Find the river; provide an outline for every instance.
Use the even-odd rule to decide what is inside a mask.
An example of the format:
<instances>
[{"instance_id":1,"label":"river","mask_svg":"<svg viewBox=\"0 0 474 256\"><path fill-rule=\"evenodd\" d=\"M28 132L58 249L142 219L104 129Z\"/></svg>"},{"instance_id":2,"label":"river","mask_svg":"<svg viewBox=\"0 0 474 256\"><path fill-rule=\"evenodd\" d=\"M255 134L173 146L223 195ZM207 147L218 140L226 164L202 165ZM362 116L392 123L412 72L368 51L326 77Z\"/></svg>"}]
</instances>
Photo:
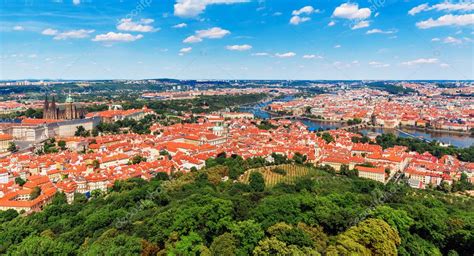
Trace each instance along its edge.
<instances>
[{"instance_id":1,"label":"river","mask_svg":"<svg viewBox=\"0 0 474 256\"><path fill-rule=\"evenodd\" d=\"M401 128L400 130L411 134L416 137L425 139L430 141L435 140L458 147L465 148L474 145L474 137L472 136L449 133L428 131L424 131L406 128ZM278 99L272 101L262 102L253 106L248 106L240 108L240 111L253 113L258 118L267 119L272 117L272 114L262 109L275 101L289 101L293 99L293 96L286 96L286 97ZM344 125L344 124L337 122L315 121L302 118L300 120L307 126L310 131L326 130L331 129L336 129ZM392 133L401 137L409 137L407 134L401 133L395 129L375 128L367 128L359 130L360 133L366 134L370 132L380 133Z\"/></svg>"}]
</instances>

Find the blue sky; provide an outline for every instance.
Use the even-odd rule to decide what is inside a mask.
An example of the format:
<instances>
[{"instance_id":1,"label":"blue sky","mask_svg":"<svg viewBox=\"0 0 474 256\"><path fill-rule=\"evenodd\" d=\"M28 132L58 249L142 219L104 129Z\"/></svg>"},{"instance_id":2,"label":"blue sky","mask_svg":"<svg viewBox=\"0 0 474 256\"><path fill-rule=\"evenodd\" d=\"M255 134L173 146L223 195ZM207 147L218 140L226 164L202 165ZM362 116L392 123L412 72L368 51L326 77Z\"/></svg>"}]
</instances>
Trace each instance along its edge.
<instances>
[{"instance_id":1,"label":"blue sky","mask_svg":"<svg viewBox=\"0 0 474 256\"><path fill-rule=\"evenodd\" d=\"M352 1L318 0L311 1L289 0L122 0L0 0L0 79L131 79L154 78L205 79L397 79L451 79L458 80L473 79L474 1L396 1L392 0Z\"/></svg>"}]
</instances>

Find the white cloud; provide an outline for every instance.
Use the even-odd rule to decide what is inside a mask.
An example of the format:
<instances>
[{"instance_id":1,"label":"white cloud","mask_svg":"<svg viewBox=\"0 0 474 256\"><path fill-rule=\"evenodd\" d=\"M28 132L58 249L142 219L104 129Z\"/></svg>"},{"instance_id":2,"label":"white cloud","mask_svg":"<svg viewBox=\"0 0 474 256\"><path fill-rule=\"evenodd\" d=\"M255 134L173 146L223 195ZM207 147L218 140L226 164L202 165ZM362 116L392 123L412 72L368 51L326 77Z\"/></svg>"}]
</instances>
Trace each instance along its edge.
<instances>
[{"instance_id":1,"label":"white cloud","mask_svg":"<svg viewBox=\"0 0 474 256\"><path fill-rule=\"evenodd\" d=\"M202 40L202 39L196 36L192 35L193 36L190 36L184 39L183 42L184 43L194 43L201 42Z\"/></svg>"},{"instance_id":2,"label":"white cloud","mask_svg":"<svg viewBox=\"0 0 474 256\"><path fill-rule=\"evenodd\" d=\"M302 9L292 11L292 15L293 15L290 19L289 23L293 25L297 25L304 22L311 20L311 18L307 17L300 17L303 15L311 15L312 13L316 13L321 12L317 9L315 9L311 6L306 6L304 7L300 8Z\"/></svg>"},{"instance_id":3,"label":"white cloud","mask_svg":"<svg viewBox=\"0 0 474 256\"><path fill-rule=\"evenodd\" d=\"M18 31L23 31L24 29L25 28L19 25L17 25L13 27L13 30Z\"/></svg>"},{"instance_id":4,"label":"white cloud","mask_svg":"<svg viewBox=\"0 0 474 256\"><path fill-rule=\"evenodd\" d=\"M88 36L96 30L90 30L80 29L78 30L73 30L62 32L56 34L53 39L57 40L76 39L87 38Z\"/></svg>"},{"instance_id":5,"label":"white cloud","mask_svg":"<svg viewBox=\"0 0 474 256\"><path fill-rule=\"evenodd\" d=\"M334 21L330 21L328 24L328 26L334 26L336 23Z\"/></svg>"},{"instance_id":6,"label":"white cloud","mask_svg":"<svg viewBox=\"0 0 474 256\"><path fill-rule=\"evenodd\" d=\"M470 11L474 10L474 3L466 1L460 1L459 3L455 3L447 2L447 1L442 3L434 5L430 8L430 10L445 11Z\"/></svg>"},{"instance_id":7,"label":"white cloud","mask_svg":"<svg viewBox=\"0 0 474 256\"><path fill-rule=\"evenodd\" d=\"M192 47L188 47L180 49L179 54L181 56L185 55L186 54L191 52L192 51Z\"/></svg>"},{"instance_id":8,"label":"white cloud","mask_svg":"<svg viewBox=\"0 0 474 256\"><path fill-rule=\"evenodd\" d=\"M131 18L123 18L125 19L121 19L117 26L117 29L123 31L144 32L152 32L157 30L152 26L148 24L150 24L154 22L154 20L152 19L142 19L139 21L134 21L133 22Z\"/></svg>"},{"instance_id":9,"label":"white cloud","mask_svg":"<svg viewBox=\"0 0 474 256\"><path fill-rule=\"evenodd\" d=\"M303 58L306 59L323 59L323 57L318 55L310 54L306 54L308 55L303 55Z\"/></svg>"},{"instance_id":10,"label":"white cloud","mask_svg":"<svg viewBox=\"0 0 474 256\"><path fill-rule=\"evenodd\" d=\"M74 5L78 5L82 2L79 0L72 0L72 2Z\"/></svg>"},{"instance_id":11,"label":"white cloud","mask_svg":"<svg viewBox=\"0 0 474 256\"><path fill-rule=\"evenodd\" d=\"M441 63L440 66L440 67L445 68L446 68L450 67L450 65L445 63Z\"/></svg>"},{"instance_id":12,"label":"white cloud","mask_svg":"<svg viewBox=\"0 0 474 256\"><path fill-rule=\"evenodd\" d=\"M306 22L310 20L312 20L308 17L302 17L298 16L294 16L290 19L289 23L293 25L297 25L301 23Z\"/></svg>"},{"instance_id":13,"label":"white cloud","mask_svg":"<svg viewBox=\"0 0 474 256\"><path fill-rule=\"evenodd\" d=\"M141 23L146 24L150 24L154 22L154 19L148 18L143 18L139 21L141 21Z\"/></svg>"},{"instance_id":14,"label":"white cloud","mask_svg":"<svg viewBox=\"0 0 474 256\"><path fill-rule=\"evenodd\" d=\"M174 15L181 17L194 17L199 15L205 10L208 5L219 4L224 4L245 3L251 0L177 0L174 6Z\"/></svg>"},{"instance_id":15,"label":"white cloud","mask_svg":"<svg viewBox=\"0 0 474 256\"><path fill-rule=\"evenodd\" d=\"M253 47L252 46L247 44L242 44L244 45L230 45L226 46L226 49L233 51L244 51L249 50Z\"/></svg>"},{"instance_id":16,"label":"white cloud","mask_svg":"<svg viewBox=\"0 0 474 256\"><path fill-rule=\"evenodd\" d=\"M205 30L200 30L196 31L196 35L201 38L205 38L216 39L221 38L231 33L230 32L230 31L223 29L219 27L213 27L213 28Z\"/></svg>"},{"instance_id":17,"label":"white cloud","mask_svg":"<svg viewBox=\"0 0 474 256\"><path fill-rule=\"evenodd\" d=\"M372 29L370 30L369 30L365 33L368 34L392 34L396 32L397 31L392 30L388 30L386 31L379 29Z\"/></svg>"},{"instance_id":18,"label":"white cloud","mask_svg":"<svg viewBox=\"0 0 474 256\"><path fill-rule=\"evenodd\" d=\"M275 56L279 58L288 58L296 56L297 55L293 52L288 52L284 53L276 53Z\"/></svg>"},{"instance_id":19,"label":"white cloud","mask_svg":"<svg viewBox=\"0 0 474 256\"><path fill-rule=\"evenodd\" d=\"M452 44L462 44L463 41L460 39L449 36L445 38L444 37L443 43Z\"/></svg>"},{"instance_id":20,"label":"white cloud","mask_svg":"<svg viewBox=\"0 0 474 256\"><path fill-rule=\"evenodd\" d=\"M389 64L383 63L375 61L371 61L370 63L369 61L369 65L376 68L381 68L388 67L391 65Z\"/></svg>"},{"instance_id":21,"label":"white cloud","mask_svg":"<svg viewBox=\"0 0 474 256\"><path fill-rule=\"evenodd\" d=\"M37 58L37 54L31 54L27 56L30 58Z\"/></svg>"},{"instance_id":22,"label":"white cloud","mask_svg":"<svg viewBox=\"0 0 474 256\"><path fill-rule=\"evenodd\" d=\"M412 16L417 14L418 13L419 13L429 8L429 4L428 3L424 3L424 4L419 5L413 8L408 11L408 14L412 15Z\"/></svg>"},{"instance_id":23,"label":"white cloud","mask_svg":"<svg viewBox=\"0 0 474 256\"><path fill-rule=\"evenodd\" d=\"M343 46L339 45L335 45L334 48L341 48Z\"/></svg>"},{"instance_id":24,"label":"white cloud","mask_svg":"<svg viewBox=\"0 0 474 256\"><path fill-rule=\"evenodd\" d=\"M457 15L453 15L449 14L439 17L438 19L434 20L431 18L427 20L416 23L416 26L421 29L427 29L435 27L446 26L463 26L470 25L474 24L474 14Z\"/></svg>"},{"instance_id":25,"label":"white cloud","mask_svg":"<svg viewBox=\"0 0 474 256\"><path fill-rule=\"evenodd\" d=\"M57 40L76 39L87 38L92 33L96 31L94 30L90 30L82 29L65 31L61 32L55 29L49 28L42 30L41 34L49 36L54 36L53 39Z\"/></svg>"},{"instance_id":26,"label":"white cloud","mask_svg":"<svg viewBox=\"0 0 474 256\"><path fill-rule=\"evenodd\" d=\"M199 30L195 32L195 35L190 36L183 40L183 43L195 43L200 42L205 38L214 39L218 39L230 34L230 31L218 27L214 27L206 30Z\"/></svg>"},{"instance_id":27,"label":"white cloud","mask_svg":"<svg viewBox=\"0 0 474 256\"><path fill-rule=\"evenodd\" d=\"M435 64L439 62L440 61L436 58L431 58L427 59L425 58L422 58L418 59L405 62L403 62L400 64L410 66L422 64Z\"/></svg>"},{"instance_id":28,"label":"white cloud","mask_svg":"<svg viewBox=\"0 0 474 256\"><path fill-rule=\"evenodd\" d=\"M433 42L437 42L441 40L440 38L432 38L431 42L432 41Z\"/></svg>"},{"instance_id":29,"label":"white cloud","mask_svg":"<svg viewBox=\"0 0 474 256\"><path fill-rule=\"evenodd\" d=\"M356 24L352 27L350 28L353 30L359 29L362 28L368 27L370 26L370 22L368 21L362 20L364 21L361 21Z\"/></svg>"},{"instance_id":30,"label":"white cloud","mask_svg":"<svg viewBox=\"0 0 474 256\"><path fill-rule=\"evenodd\" d=\"M134 35L126 33L122 33L108 32L109 33L96 35L94 39L92 39L92 41L96 41L101 42L99 41L118 42L130 42L138 40L144 37L140 34Z\"/></svg>"},{"instance_id":31,"label":"white cloud","mask_svg":"<svg viewBox=\"0 0 474 256\"><path fill-rule=\"evenodd\" d=\"M298 10L294 10L291 15L298 16L302 14L310 15L311 14L316 11L315 10L312 6L305 6Z\"/></svg>"},{"instance_id":32,"label":"white cloud","mask_svg":"<svg viewBox=\"0 0 474 256\"><path fill-rule=\"evenodd\" d=\"M357 3L353 4L354 3L344 3L334 9L333 16L335 17L349 19L358 19L363 20L368 18L371 14L371 10L368 8L360 8L359 10L359 7Z\"/></svg>"},{"instance_id":33,"label":"white cloud","mask_svg":"<svg viewBox=\"0 0 474 256\"><path fill-rule=\"evenodd\" d=\"M175 25L174 24L173 28L182 28L187 27L187 24L185 23L180 23Z\"/></svg>"},{"instance_id":34,"label":"white cloud","mask_svg":"<svg viewBox=\"0 0 474 256\"><path fill-rule=\"evenodd\" d=\"M46 28L48 29L43 30L41 34L51 36L56 35L58 34L58 30L57 30L50 28Z\"/></svg>"},{"instance_id":35,"label":"white cloud","mask_svg":"<svg viewBox=\"0 0 474 256\"><path fill-rule=\"evenodd\" d=\"M468 37L463 37L463 40L467 42L471 42L470 43L474 42L474 40Z\"/></svg>"},{"instance_id":36,"label":"white cloud","mask_svg":"<svg viewBox=\"0 0 474 256\"><path fill-rule=\"evenodd\" d=\"M253 53L252 56L268 56L271 54L264 52L260 52L256 53Z\"/></svg>"},{"instance_id":37,"label":"white cloud","mask_svg":"<svg viewBox=\"0 0 474 256\"><path fill-rule=\"evenodd\" d=\"M280 16L283 14L280 12L277 12L273 13L273 16Z\"/></svg>"},{"instance_id":38,"label":"white cloud","mask_svg":"<svg viewBox=\"0 0 474 256\"><path fill-rule=\"evenodd\" d=\"M470 2L465 2L461 1L458 3L453 3L446 1L445 2L437 4L434 5L430 7L428 3L422 4L413 8L408 12L410 15L414 15L424 11L429 11L433 10L440 11L445 11L449 12L456 11L460 11L465 12L474 10L474 3Z\"/></svg>"}]
</instances>

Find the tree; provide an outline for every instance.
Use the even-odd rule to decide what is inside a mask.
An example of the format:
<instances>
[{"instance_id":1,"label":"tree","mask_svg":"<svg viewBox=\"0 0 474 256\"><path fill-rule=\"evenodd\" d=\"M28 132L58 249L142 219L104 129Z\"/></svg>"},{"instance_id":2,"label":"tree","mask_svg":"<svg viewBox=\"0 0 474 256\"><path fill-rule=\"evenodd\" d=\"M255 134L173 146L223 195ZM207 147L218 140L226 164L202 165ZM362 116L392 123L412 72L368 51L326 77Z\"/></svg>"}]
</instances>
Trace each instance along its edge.
<instances>
[{"instance_id":1,"label":"tree","mask_svg":"<svg viewBox=\"0 0 474 256\"><path fill-rule=\"evenodd\" d=\"M145 157L140 156L142 155L136 155L131 159L130 164L138 164L142 162L146 162L147 160L147 158Z\"/></svg>"},{"instance_id":2,"label":"tree","mask_svg":"<svg viewBox=\"0 0 474 256\"><path fill-rule=\"evenodd\" d=\"M97 240L90 244L87 244L81 248L82 255L137 255L141 253L142 249L142 240L139 238L119 233L116 229L110 229L102 233L102 234Z\"/></svg>"},{"instance_id":3,"label":"tree","mask_svg":"<svg viewBox=\"0 0 474 256\"><path fill-rule=\"evenodd\" d=\"M164 181L169 180L169 175L167 173L163 172L160 172L156 173L154 178L157 180L161 180Z\"/></svg>"},{"instance_id":4,"label":"tree","mask_svg":"<svg viewBox=\"0 0 474 256\"><path fill-rule=\"evenodd\" d=\"M253 255L259 256L282 255L290 255L290 252L287 246L284 242L280 241L275 237L271 237L273 238L266 238L259 242L258 244L253 251Z\"/></svg>"},{"instance_id":5,"label":"tree","mask_svg":"<svg viewBox=\"0 0 474 256\"><path fill-rule=\"evenodd\" d=\"M169 255L198 255L198 253L203 245L203 240L198 234L194 232L190 232L189 235L184 236L175 244L174 248L170 250Z\"/></svg>"},{"instance_id":6,"label":"tree","mask_svg":"<svg viewBox=\"0 0 474 256\"><path fill-rule=\"evenodd\" d=\"M8 255L16 255L20 256L23 255L74 255L75 250L74 245L68 242L61 242L47 236L39 236L33 235L26 238L20 243L16 246L9 248Z\"/></svg>"},{"instance_id":7,"label":"tree","mask_svg":"<svg viewBox=\"0 0 474 256\"><path fill-rule=\"evenodd\" d=\"M24 115L29 118L42 118L43 114L43 111L41 109L37 109L29 108L25 111Z\"/></svg>"},{"instance_id":8,"label":"tree","mask_svg":"<svg viewBox=\"0 0 474 256\"><path fill-rule=\"evenodd\" d=\"M99 160L95 159L92 161L92 166L95 170L96 169L100 168L100 164Z\"/></svg>"},{"instance_id":9,"label":"tree","mask_svg":"<svg viewBox=\"0 0 474 256\"><path fill-rule=\"evenodd\" d=\"M450 184L448 182L444 181L442 181L438 187L438 189L446 193L450 193L452 189Z\"/></svg>"},{"instance_id":10,"label":"tree","mask_svg":"<svg viewBox=\"0 0 474 256\"><path fill-rule=\"evenodd\" d=\"M312 247L316 249L319 252L324 252L326 248L329 241L329 238L327 234L323 231L322 227L318 226L314 226L308 225L302 222L301 222L297 224L297 227L302 230L307 234L308 234L310 238L313 242L313 246Z\"/></svg>"},{"instance_id":11,"label":"tree","mask_svg":"<svg viewBox=\"0 0 474 256\"><path fill-rule=\"evenodd\" d=\"M61 150L65 150L66 148L66 142L62 140L61 140L57 142L57 144L60 148Z\"/></svg>"},{"instance_id":12,"label":"tree","mask_svg":"<svg viewBox=\"0 0 474 256\"><path fill-rule=\"evenodd\" d=\"M34 187L31 193L30 194L30 200L36 199L40 194L41 196L41 188L39 187Z\"/></svg>"},{"instance_id":13,"label":"tree","mask_svg":"<svg viewBox=\"0 0 474 256\"><path fill-rule=\"evenodd\" d=\"M210 250L212 255L224 255L229 256L236 255L237 248L236 246L238 241L237 240L231 233L224 233L214 239L210 247Z\"/></svg>"},{"instance_id":14,"label":"tree","mask_svg":"<svg viewBox=\"0 0 474 256\"><path fill-rule=\"evenodd\" d=\"M334 137L329 134L328 132L324 132L323 134L322 132L321 138L327 142L325 143L329 143L328 144L335 141Z\"/></svg>"},{"instance_id":15,"label":"tree","mask_svg":"<svg viewBox=\"0 0 474 256\"><path fill-rule=\"evenodd\" d=\"M264 232L260 224L253 220L246 220L235 223L230 226L231 234L237 239L238 243L238 255L247 255L251 253L255 246L264 236Z\"/></svg>"},{"instance_id":16,"label":"tree","mask_svg":"<svg viewBox=\"0 0 474 256\"><path fill-rule=\"evenodd\" d=\"M423 239L417 234L413 234L408 233L403 237L403 241L399 249L399 254L403 256L420 255L426 255L439 256L444 255L440 251L435 245L428 241Z\"/></svg>"},{"instance_id":17,"label":"tree","mask_svg":"<svg viewBox=\"0 0 474 256\"><path fill-rule=\"evenodd\" d=\"M256 172L256 171L250 174L249 180L249 184L252 190L256 192L263 192L265 189L265 182L263 176L260 172Z\"/></svg>"},{"instance_id":18,"label":"tree","mask_svg":"<svg viewBox=\"0 0 474 256\"><path fill-rule=\"evenodd\" d=\"M289 162L287 156L285 155L274 153L271 154L271 155L273 159L275 165L279 165L288 163Z\"/></svg>"},{"instance_id":19,"label":"tree","mask_svg":"<svg viewBox=\"0 0 474 256\"><path fill-rule=\"evenodd\" d=\"M299 164L303 164L307 160L307 156L305 155L300 154L302 153L296 152L293 157L294 158L292 158L295 163Z\"/></svg>"},{"instance_id":20,"label":"tree","mask_svg":"<svg viewBox=\"0 0 474 256\"><path fill-rule=\"evenodd\" d=\"M92 190L91 193L91 197L94 198L98 198L103 194L102 190L98 189L94 189L96 190Z\"/></svg>"},{"instance_id":21,"label":"tree","mask_svg":"<svg viewBox=\"0 0 474 256\"><path fill-rule=\"evenodd\" d=\"M280 255L320 255L318 252L311 248L307 247L300 248L294 245L288 245L284 242L279 240L275 237L266 238L259 242L258 246L253 250L253 255L261 256Z\"/></svg>"},{"instance_id":22,"label":"tree","mask_svg":"<svg viewBox=\"0 0 474 256\"><path fill-rule=\"evenodd\" d=\"M24 180L20 177L16 177L15 179L15 183L21 186L22 186L27 182Z\"/></svg>"},{"instance_id":23,"label":"tree","mask_svg":"<svg viewBox=\"0 0 474 256\"><path fill-rule=\"evenodd\" d=\"M344 175L347 175L349 171L349 166L345 164L344 164L340 166L340 173Z\"/></svg>"},{"instance_id":24,"label":"tree","mask_svg":"<svg viewBox=\"0 0 474 256\"><path fill-rule=\"evenodd\" d=\"M474 184L470 183L468 178L467 174L463 172L460 177L459 181L454 181L452 188L453 193L454 192L461 191L470 190L474 189Z\"/></svg>"},{"instance_id":25,"label":"tree","mask_svg":"<svg viewBox=\"0 0 474 256\"><path fill-rule=\"evenodd\" d=\"M64 192L56 192L56 193L53 198L52 203L52 204L57 205L62 205L67 204L67 198Z\"/></svg>"},{"instance_id":26,"label":"tree","mask_svg":"<svg viewBox=\"0 0 474 256\"><path fill-rule=\"evenodd\" d=\"M149 220L152 223L151 232L155 232L156 236L166 235L166 236L173 232L177 232L178 235L185 235L189 233L189 231L194 231L203 237L213 237L220 233L230 224L233 210L231 201L219 198L210 195L194 194L189 196L178 205L172 207L165 211L161 212Z\"/></svg>"},{"instance_id":27,"label":"tree","mask_svg":"<svg viewBox=\"0 0 474 256\"><path fill-rule=\"evenodd\" d=\"M160 248L156 245L146 240L142 240L142 244L141 245L142 249L141 254L143 256L156 256L160 250Z\"/></svg>"},{"instance_id":28,"label":"tree","mask_svg":"<svg viewBox=\"0 0 474 256\"><path fill-rule=\"evenodd\" d=\"M19 215L17 211L12 209L9 209L5 211L0 211L0 223L2 223L10 221L17 217Z\"/></svg>"},{"instance_id":29,"label":"tree","mask_svg":"<svg viewBox=\"0 0 474 256\"><path fill-rule=\"evenodd\" d=\"M279 240L284 242L288 245L295 245L299 247L313 247L313 242L308 234L301 229L292 226L283 222L275 224L267 229L268 234L275 237Z\"/></svg>"},{"instance_id":30,"label":"tree","mask_svg":"<svg viewBox=\"0 0 474 256\"><path fill-rule=\"evenodd\" d=\"M400 238L396 230L389 226L385 221L377 219L368 219L353 227L343 233L337 236L336 244L328 247L327 255L356 255L354 254L363 255L397 255L397 247L401 242Z\"/></svg>"},{"instance_id":31,"label":"tree","mask_svg":"<svg viewBox=\"0 0 474 256\"><path fill-rule=\"evenodd\" d=\"M410 227L414 224L414 220L410 217L406 211L397 209L394 209L389 206L379 206L369 213L369 217L376 218L383 220L387 223L393 228L395 228L402 237L409 232Z\"/></svg>"},{"instance_id":32,"label":"tree","mask_svg":"<svg viewBox=\"0 0 474 256\"><path fill-rule=\"evenodd\" d=\"M12 153L14 153L18 151L16 144L12 142L9 142L7 150Z\"/></svg>"},{"instance_id":33,"label":"tree","mask_svg":"<svg viewBox=\"0 0 474 256\"><path fill-rule=\"evenodd\" d=\"M76 130L74 135L76 136L85 137L89 137L90 135L90 131L87 130L83 127L85 126L80 125L82 126L77 126Z\"/></svg>"}]
</instances>

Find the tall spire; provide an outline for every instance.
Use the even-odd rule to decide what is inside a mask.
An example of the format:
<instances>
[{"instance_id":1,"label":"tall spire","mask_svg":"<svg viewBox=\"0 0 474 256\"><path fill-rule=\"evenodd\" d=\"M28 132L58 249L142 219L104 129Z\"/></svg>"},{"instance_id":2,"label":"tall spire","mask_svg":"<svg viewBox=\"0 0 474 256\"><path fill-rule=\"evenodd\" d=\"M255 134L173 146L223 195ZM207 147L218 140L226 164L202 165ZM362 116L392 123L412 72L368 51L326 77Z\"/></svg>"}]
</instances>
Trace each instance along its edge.
<instances>
[{"instance_id":1,"label":"tall spire","mask_svg":"<svg viewBox=\"0 0 474 256\"><path fill-rule=\"evenodd\" d=\"M45 97L43 109L43 118L46 119L48 115L49 106L48 97L46 93L45 96Z\"/></svg>"}]
</instances>

